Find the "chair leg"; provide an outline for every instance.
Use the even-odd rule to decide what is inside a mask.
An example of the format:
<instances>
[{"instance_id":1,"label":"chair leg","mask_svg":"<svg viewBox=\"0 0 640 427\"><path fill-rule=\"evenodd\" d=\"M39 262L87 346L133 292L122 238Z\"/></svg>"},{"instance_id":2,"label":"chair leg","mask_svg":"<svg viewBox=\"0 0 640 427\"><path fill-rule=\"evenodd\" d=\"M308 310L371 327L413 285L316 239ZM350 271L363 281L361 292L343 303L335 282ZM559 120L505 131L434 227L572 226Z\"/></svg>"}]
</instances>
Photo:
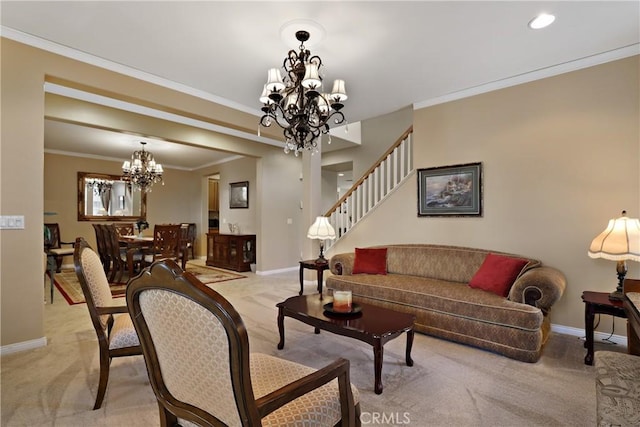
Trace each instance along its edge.
<instances>
[{"instance_id":1,"label":"chair leg","mask_svg":"<svg viewBox=\"0 0 640 427\"><path fill-rule=\"evenodd\" d=\"M113 283L115 279L119 267L117 262L114 259L108 280L109 283Z\"/></svg>"},{"instance_id":2,"label":"chair leg","mask_svg":"<svg viewBox=\"0 0 640 427\"><path fill-rule=\"evenodd\" d=\"M176 416L166 409L162 404L158 402L159 408L160 419L160 423L161 427L172 427L178 425L178 421Z\"/></svg>"},{"instance_id":3,"label":"chair leg","mask_svg":"<svg viewBox=\"0 0 640 427\"><path fill-rule=\"evenodd\" d=\"M55 259L56 261L56 273L60 273L61 271L61 269L63 258L60 254L58 257L57 255Z\"/></svg>"},{"instance_id":4,"label":"chair leg","mask_svg":"<svg viewBox=\"0 0 640 427\"><path fill-rule=\"evenodd\" d=\"M122 264L119 264L118 273L117 280L116 278L116 283L121 283L125 268L127 267L121 263Z\"/></svg>"},{"instance_id":5,"label":"chair leg","mask_svg":"<svg viewBox=\"0 0 640 427\"><path fill-rule=\"evenodd\" d=\"M110 364L111 358L109 357L108 350L103 351L101 348L100 355L100 375L98 389L95 404L93 409L95 410L100 408L102 404L105 394L107 386L109 375Z\"/></svg>"}]
</instances>

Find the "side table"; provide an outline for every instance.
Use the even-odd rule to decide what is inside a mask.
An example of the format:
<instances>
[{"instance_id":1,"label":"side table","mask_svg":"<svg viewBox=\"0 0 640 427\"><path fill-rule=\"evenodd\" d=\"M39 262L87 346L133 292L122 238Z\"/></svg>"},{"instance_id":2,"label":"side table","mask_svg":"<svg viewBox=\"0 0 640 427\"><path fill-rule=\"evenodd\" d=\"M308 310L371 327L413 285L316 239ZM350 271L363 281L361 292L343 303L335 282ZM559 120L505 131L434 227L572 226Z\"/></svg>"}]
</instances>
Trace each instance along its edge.
<instances>
[{"instance_id":1,"label":"side table","mask_svg":"<svg viewBox=\"0 0 640 427\"><path fill-rule=\"evenodd\" d=\"M595 314L606 314L622 318L627 318L626 314L624 310L622 301L614 300L609 300L609 293L601 292L584 291L582 295L582 299L585 304L585 334L586 338L584 346L588 351L583 362L587 365L593 365L594 347L594 322Z\"/></svg>"},{"instance_id":2,"label":"side table","mask_svg":"<svg viewBox=\"0 0 640 427\"><path fill-rule=\"evenodd\" d=\"M323 282L323 272L329 269L329 262L318 262L315 260L306 260L304 261L299 261L300 267L299 272L300 290L299 295L303 295L304 275L304 269L309 269L317 271L317 288L319 293L322 294Z\"/></svg>"}]
</instances>

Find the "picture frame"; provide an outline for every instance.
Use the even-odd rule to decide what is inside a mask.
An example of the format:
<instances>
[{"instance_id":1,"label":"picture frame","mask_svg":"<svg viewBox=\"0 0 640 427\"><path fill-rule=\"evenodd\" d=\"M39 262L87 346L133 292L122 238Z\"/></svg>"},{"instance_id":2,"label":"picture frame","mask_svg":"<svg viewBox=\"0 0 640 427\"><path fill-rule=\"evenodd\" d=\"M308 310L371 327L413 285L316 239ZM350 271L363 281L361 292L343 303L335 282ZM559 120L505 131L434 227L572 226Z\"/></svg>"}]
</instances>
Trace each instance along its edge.
<instances>
[{"instance_id":1,"label":"picture frame","mask_svg":"<svg viewBox=\"0 0 640 427\"><path fill-rule=\"evenodd\" d=\"M482 162L417 169L418 189L418 216L433 217L441 217L446 216L453 217L482 216L483 189L482 184Z\"/></svg>"},{"instance_id":2,"label":"picture frame","mask_svg":"<svg viewBox=\"0 0 640 427\"><path fill-rule=\"evenodd\" d=\"M248 194L249 182L247 181L229 183L229 195L230 197L229 206L231 209L242 208L249 208L249 192Z\"/></svg>"}]
</instances>

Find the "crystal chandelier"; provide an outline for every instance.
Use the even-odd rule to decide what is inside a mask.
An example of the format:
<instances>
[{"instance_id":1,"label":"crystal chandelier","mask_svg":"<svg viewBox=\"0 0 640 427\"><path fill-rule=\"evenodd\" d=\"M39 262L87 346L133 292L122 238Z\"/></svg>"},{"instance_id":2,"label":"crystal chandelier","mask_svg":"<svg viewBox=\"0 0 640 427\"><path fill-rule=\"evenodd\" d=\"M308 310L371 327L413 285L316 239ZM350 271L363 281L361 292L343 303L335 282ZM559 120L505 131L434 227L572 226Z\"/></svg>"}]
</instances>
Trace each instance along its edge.
<instances>
[{"instance_id":1,"label":"crystal chandelier","mask_svg":"<svg viewBox=\"0 0 640 427\"><path fill-rule=\"evenodd\" d=\"M283 133L286 139L284 148L285 154L294 151L296 156L305 149L317 152L318 137L322 134L328 134L330 120L337 126L345 122L345 118L341 110L347 97L344 80L335 80L332 93L323 93L322 76L320 72L322 64L320 57L311 54L304 45L311 35L306 31L296 31L296 39L301 42L298 52L290 50L283 63L284 80L279 69L274 67L268 71L268 78L259 101L263 103L262 110L264 114L260 120L260 126L269 127L274 122L284 129Z\"/></svg>"},{"instance_id":2,"label":"crystal chandelier","mask_svg":"<svg viewBox=\"0 0 640 427\"><path fill-rule=\"evenodd\" d=\"M130 182L142 192L150 192L153 184L160 182L164 185L162 176L163 172L162 165L155 162L152 152L145 151L144 147L147 142L140 142L142 149L134 152L131 157L131 161L125 161L122 167L123 173L122 180L126 182Z\"/></svg>"}]
</instances>

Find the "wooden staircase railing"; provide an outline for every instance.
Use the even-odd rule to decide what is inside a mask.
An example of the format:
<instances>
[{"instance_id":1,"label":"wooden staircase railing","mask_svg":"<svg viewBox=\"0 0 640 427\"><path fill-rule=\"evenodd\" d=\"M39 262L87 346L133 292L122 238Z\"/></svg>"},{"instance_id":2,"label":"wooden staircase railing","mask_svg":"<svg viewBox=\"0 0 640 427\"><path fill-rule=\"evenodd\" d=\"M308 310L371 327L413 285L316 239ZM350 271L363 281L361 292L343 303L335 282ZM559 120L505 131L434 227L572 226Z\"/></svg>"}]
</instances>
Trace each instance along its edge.
<instances>
[{"instance_id":1,"label":"wooden staircase railing","mask_svg":"<svg viewBox=\"0 0 640 427\"><path fill-rule=\"evenodd\" d=\"M337 239L333 241L325 240L325 248L329 247L347 233L355 224L361 220L381 202L410 175L413 170L413 148L412 141L413 127L409 127L398 139L353 185L325 215L336 231Z\"/></svg>"}]
</instances>

